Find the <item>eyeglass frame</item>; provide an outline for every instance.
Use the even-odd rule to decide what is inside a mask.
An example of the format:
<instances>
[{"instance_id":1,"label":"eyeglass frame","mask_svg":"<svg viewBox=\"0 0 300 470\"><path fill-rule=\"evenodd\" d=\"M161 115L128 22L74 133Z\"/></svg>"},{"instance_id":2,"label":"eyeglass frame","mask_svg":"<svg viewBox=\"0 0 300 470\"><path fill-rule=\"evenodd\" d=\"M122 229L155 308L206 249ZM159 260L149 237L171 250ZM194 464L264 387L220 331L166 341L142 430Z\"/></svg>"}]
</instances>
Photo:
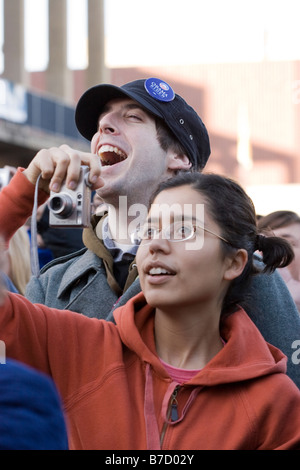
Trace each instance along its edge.
<instances>
[{"instance_id":1,"label":"eyeglass frame","mask_svg":"<svg viewBox=\"0 0 300 470\"><path fill-rule=\"evenodd\" d=\"M186 238L180 239L172 239L167 237L163 238L165 239L172 243L179 242L183 242L191 239L195 236L196 232L195 228L199 228L201 229L205 232L207 232L215 236L219 239L228 244L230 244L230 242L223 237L208 229L202 226L193 224L194 223L190 223L190 224L193 229L193 230L190 235ZM143 239L141 238L138 243L134 244L139 244L143 242L143 246L144 246L150 243L155 239L158 239L157 235L162 232L163 235L165 235L167 230L169 230L171 226L176 224L183 223L179 221L177 222L173 222L163 229L155 228L153 228L154 232L154 237L149 239ZM132 243L134 243L135 238L134 237L140 230L132 233L131 236ZM145 223L144 226L146 225Z\"/></svg>"}]
</instances>

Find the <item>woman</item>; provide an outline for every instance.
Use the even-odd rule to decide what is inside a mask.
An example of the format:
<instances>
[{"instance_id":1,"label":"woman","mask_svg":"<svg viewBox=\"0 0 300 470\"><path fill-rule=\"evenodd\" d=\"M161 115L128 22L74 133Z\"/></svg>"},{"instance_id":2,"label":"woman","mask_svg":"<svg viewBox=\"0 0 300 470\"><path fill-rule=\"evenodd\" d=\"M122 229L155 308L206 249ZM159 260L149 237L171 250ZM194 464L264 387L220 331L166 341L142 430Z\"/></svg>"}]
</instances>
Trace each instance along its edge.
<instances>
[{"instance_id":1,"label":"woman","mask_svg":"<svg viewBox=\"0 0 300 470\"><path fill-rule=\"evenodd\" d=\"M300 393L294 383L285 375L286 357L276 348L266 343L255 326L238 304L242 299L249 278L255 271L252 260L253 252L258 249L264 253L265 271L289 264L293 256L291 246L282 239L270 239L257 235L255 213L251 200L235 182L217 175L187 173L171 179L161 185L154 196L146 224L132 237L141 242L137 257L137 264L143 291L114 312L116 324L31 303L21 296L10 294L0 312L0 330L9 354L51 375L59 389L68 416L70 449L242 450L275 449L285 450L300 449Z\"/></svg>"},{"instance_id":2,"label":"woman","mask_svg":"<svg viewBox=\"0 0 300 470\"><path fill-rule=\"evenodd\" d=\"M270 213L266 216L262 216L258 222L258 227L261 232L267 236L274 236L286 239L292 246L294 253L294 259L288 266L279 270L282 277L285 281L288 288L294 300L300 314L300 216L293 211L281 210Z\"/></svg>"}]
</instances>

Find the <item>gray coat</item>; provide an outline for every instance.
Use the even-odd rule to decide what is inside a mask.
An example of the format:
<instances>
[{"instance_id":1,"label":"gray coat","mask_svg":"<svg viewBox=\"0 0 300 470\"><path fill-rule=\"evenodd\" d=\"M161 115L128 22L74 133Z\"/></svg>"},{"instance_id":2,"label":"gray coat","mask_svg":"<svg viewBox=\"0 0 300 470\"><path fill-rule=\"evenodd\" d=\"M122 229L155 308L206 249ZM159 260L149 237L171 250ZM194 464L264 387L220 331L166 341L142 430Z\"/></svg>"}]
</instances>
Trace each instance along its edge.
<instances>
[{"instance_id":1,"label":"gray coat","mask_svg":"<svg viewBox=\"0 0 300 470\"><path fill-rule=\"evenodd\" d=\"M69 255L55 259L42 268L40 273L40 277L32 277L27 286L26 293L26 297L34 303L41 303L59 309L66 309L81 313L89 317L94 317L113 321L112 311L120 296L111 287L108 282L107 275L107 270L102 259L88 249L85 248L81 250ZM141 291L138 279L121 295L123 303L136 294Z\"/></svg>"}]
</instances>

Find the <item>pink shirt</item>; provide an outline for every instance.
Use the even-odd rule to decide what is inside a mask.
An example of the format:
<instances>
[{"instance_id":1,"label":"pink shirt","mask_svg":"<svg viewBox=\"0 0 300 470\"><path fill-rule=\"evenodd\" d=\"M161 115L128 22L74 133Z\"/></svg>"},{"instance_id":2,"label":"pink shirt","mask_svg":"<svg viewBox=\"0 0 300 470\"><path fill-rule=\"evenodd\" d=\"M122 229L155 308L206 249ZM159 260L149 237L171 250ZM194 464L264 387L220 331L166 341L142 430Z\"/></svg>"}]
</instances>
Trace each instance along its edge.
<instances>
[{"instance_id":1,"label":"pink shirt","mask_svg":"<svg viewBox=\"0 0 300 470\"><path fill-rule=\"evenodd\" d=\"M181 383L186 382L193 378L201 369L195 369L197 370L191 369L183 369L174 367L166 363L161 359L160 360L161 362L165 368L171 378L175 381L181 384Z\"/></svg>"},{"instance_id":2,"label":"pink shirt","mask_svg":"<svg viewBox=\"0 0 300 470\"><path fill-rule=\"evenodd\" d=\"M170 365L165 362L160 358L160 360L162 364L165 368L169 375L172 379L180 384L188 381L192 379L201 369L183 369L174 367ZM221 338L224 347L225 343L225 342L223 338Z\"/></svg>"}]
</instances>

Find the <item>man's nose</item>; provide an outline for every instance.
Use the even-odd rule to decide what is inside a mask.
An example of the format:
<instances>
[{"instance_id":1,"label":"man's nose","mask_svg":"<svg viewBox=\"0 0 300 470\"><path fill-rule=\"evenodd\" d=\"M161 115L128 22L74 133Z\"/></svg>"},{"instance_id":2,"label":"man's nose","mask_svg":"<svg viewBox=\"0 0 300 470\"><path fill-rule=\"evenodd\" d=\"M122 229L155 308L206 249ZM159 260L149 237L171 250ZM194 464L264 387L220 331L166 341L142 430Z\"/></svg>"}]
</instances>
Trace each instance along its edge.
<instances>
[{"instance_id":1,"label":"man's nose","mask_svg":"<svg viewBox=\"0 0 300 470\"><path fill-rule=\"evenodd\" d=\"M112 113L108 113L100 119L99 125L99 129L100 133L109 134L116 133L117 131L117 124L116 120L113 116Z\"/></svg>"}]
</instances>

